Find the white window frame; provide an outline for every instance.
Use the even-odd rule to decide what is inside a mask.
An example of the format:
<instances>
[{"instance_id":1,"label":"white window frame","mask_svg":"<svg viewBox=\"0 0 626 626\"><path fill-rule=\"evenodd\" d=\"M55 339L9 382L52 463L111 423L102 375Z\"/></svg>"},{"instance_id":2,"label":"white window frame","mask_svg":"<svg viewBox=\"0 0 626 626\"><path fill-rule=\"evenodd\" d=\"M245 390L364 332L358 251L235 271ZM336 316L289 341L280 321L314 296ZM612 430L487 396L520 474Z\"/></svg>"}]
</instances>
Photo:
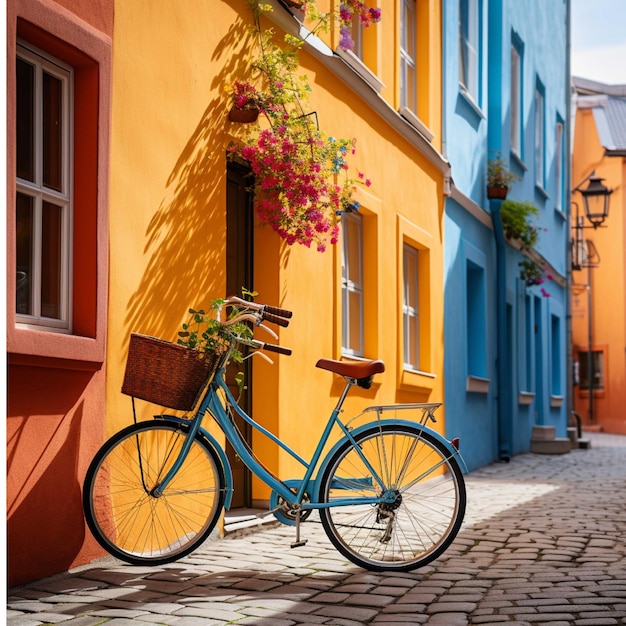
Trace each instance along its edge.
<instances>
[{"instance_id":1,"label":"white window frame","mask_svg":"<svg viewBox=\"0 0 626 626\"><path fill-rule=\"evenodd\" d=\"M535 184L543 190L545 186L545 98L543 90L539 84L535 90Z\"/></svg>"},{"instance_id":2,"label":"white window frame","mask_svg":"<svg viewBox=\"0 0 626 626\"><path fill-rule=\"evenodd\" d=\"M342 223L342 353L348 356L364 357L364 305L363 282L363 222L361 214L353 213L343 213ZM353 281L349 277L355 274L350 271L349 263L350 255L348 251L350 237L348 232L352 229L356 229L356 238L358 249L356 255L359 266L356 273L360 278L361 283ZM355 347L350 345L353 328L349 325L353 318L350 303L352 299L350 295L356 295L360 304L357 318L359 323L358 336L359 345Z\"/></svg>"},{"instance_id":3,"label":"white window frame","mask_svg":"<svg viewBox=\"0 0 626 626\"><path fill-rule=\"evenodd\" d=\"M419 293L419 280L418 276L419 266L419 251L406 243L403 246L403 350L404 354L403 361L405 369L420 371L420 338ZM409 276L413 276L414 280L410 281ZM414 354L415 358L410 357Z\"/></svg>"},{"instance_id":4,"label":"white window frame","mask_svg":"<svg viewBox=\"0 0 626 626\"><path fill-rule=\"evenodd\" d=\"M479 0L459 0L459 80L469 96L479 105L479 89L480 43L479 38L480 34L479 23L480 16L479 12L480 6Z\"/></svg>"},{"instance_id":5,"label":"white window frame","mask_svg":"<svg viewBox=\"0 0 626 626\"><path fill-rule=\"evenodd\" d=\"M359 60L363 61L363 25L360 20L357 16L353 16L353 19L351 27L351 36L353 41L353 45L352 52Z\"/></svg>"},{"instance_id":6,"label":"white window frame","mask_svg":"<svg viewBox=\"0 0 626 626\"><path fill-rule=\"evenodd\" d=\"M33 275L30 280L30 294L32 310L30 315L16 314L16 322L19 326L40 328L45 326L47 330L62 332L71 332L72 238L72 217L73 213L72 196L73 146L73 73L72 68L33 46L27 46L20 42L17 47L16 56L35 67L34 107L34 182L16 177L16 192L32 198L33 202L33 223L31 261ZM43 183L42 92L42 77L44 71L62 82L62 132L61 191L46 187ZM59 294L59 318L45 317L42 313L41 291L42 243L42 215L44 202L49 202L61 208L61 258ZM16 307L15 298L11 306Z\"/></svg>"},{"instance_id":7,"label":"white window frame","mask_svg":"<svg viewBox=\"0 0 626 626\"><path fill-rule=\"evenodd\" d=\"M555 194L555 208L560 211L563 211L564 179L564 124L559 118L556 123L555 134L555 183L556 187Z\"/></svg>"},{"instance_id":8,"label":"white window frame","mask_svg":"<svg viewBox=\"0 0 626 626\"><path fill-rule=\"evenodd\" d=\"M416 0L401 0L400 27L400 105L417 115L417 94L416 43L417 32L416 31ZM410 80L409 74L412 70L412 80Z\"/></svg>"},{"instance_id":9,"label":"white window frame","mask_svg":"<svg viewBox=\"0 0 626 626\"><path fill-rule=\"evenodd\" d=\"M521 132L522 115L521 106L522 99L521 94L522 60L521 53L514 43L511 47L511 100L510 105L511 109L510 122L510 135L511 151L520 158L522 157Z\"/></svg>"}]
</instances>

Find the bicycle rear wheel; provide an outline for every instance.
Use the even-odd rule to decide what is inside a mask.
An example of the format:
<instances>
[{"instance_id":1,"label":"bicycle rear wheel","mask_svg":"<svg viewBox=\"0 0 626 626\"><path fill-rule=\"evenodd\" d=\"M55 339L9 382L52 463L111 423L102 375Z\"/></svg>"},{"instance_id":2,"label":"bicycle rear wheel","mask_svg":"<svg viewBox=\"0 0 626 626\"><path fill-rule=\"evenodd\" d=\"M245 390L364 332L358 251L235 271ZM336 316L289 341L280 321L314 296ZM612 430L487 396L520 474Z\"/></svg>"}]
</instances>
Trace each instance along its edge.
<instances>
[{"instance_id":1,"label":"bicycle rear wheel","mask_svg":"<svg viewBox=\"0 0 626 626\"><path fill-rule=\"evenodd\" d=\"M112 555L129 563L158 565L174 561L190 553L206 539L216 524L224 503L224 473L218 455L202 436L196 435L186 458L180 469L160 496L151 495L153 488L162 480L177 458L188 432L188 426L155 421L134 424L116 434L103 445L92 461L86 475L83 491L83 506L87 524L99 544Z\"/></svg>"},{"instance_id":2,"label":"bicycle rear wheel","mask_svg":"<svg viewBox=\"0 0 626 626\"><path fill-rule=\"evenodd\" d=\"M355 564L373 571L409 571L427 564L442 554L456 537L465 514L466 492L462 472L456 460L438 439L428 432L407 424L381 423L356 435L356 448L348 441L336 451L326 467L320 483L320 501L329 503L343 499L384 498L379 504L355 503L320 509L320 517L327 535L338 551ZM361 455L366 459L373 471L368 468Z\"/></svg>"}]
</instances>

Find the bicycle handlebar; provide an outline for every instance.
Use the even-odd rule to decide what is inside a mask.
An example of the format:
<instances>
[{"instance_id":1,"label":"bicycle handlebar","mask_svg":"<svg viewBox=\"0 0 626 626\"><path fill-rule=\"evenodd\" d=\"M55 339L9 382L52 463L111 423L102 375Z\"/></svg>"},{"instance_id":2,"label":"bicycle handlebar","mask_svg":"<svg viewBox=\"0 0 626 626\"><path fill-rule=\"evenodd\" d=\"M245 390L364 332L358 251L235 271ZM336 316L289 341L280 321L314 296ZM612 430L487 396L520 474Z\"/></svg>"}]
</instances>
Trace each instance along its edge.
<instances>
[{"instance_id":1,"label":"bicycle handlebar","mask_svg":"<svg viewBox=\"0 0 626 626\"><path fill-rule=\"evenodd\" d=\"M280 317L290 319L293 315L292 311L268 305L264 305L264 312L268 313L268 314L280 316Z\"/></svg>"},{"instance_id":2,"label":"bicycle handlebar","mask_svg":"<svg viewBox=\"0 0 626 626\"><path fill-rule=\"evenodd\" d=\"M262 320L284 327L289 325L293 312L289 310L267 305L257 303L245 300L236 296L230 296L225 301L225 306L231 306L236 307L240 310L233 318L221 323L225 326L230 326L236 322L247 321L253 322L257 326L262 326L266 330L276 337L278 336L267 327L261 324ZM236 337L239 342L250 346L258 350L264 350L285 355L292 355L292 350L279 345L267 343L254 339L246 341Z\"/></svg>"},{"instance_id":3,"label":"bicycle handlebar","mask_svg":"<svg viewBox=\"0 0 626 626\"><path fill-rule=\"evenodd\" d=\"M266 308L262 313L262 318L267 321L278 325L284 327L288 327L290 320L267 312Z\"/></svg>"},{"instance_id":4,"label":"bicycle handlebar","mask_svg":"<svg viewBox=\"0 0 626 626\"><path fill-rule=\"evenodd\" d=\"M289 356L292 354L292 350L279 345L259 342L263 344L262 345L261 349Z\"/></svg>"}]
</instances>

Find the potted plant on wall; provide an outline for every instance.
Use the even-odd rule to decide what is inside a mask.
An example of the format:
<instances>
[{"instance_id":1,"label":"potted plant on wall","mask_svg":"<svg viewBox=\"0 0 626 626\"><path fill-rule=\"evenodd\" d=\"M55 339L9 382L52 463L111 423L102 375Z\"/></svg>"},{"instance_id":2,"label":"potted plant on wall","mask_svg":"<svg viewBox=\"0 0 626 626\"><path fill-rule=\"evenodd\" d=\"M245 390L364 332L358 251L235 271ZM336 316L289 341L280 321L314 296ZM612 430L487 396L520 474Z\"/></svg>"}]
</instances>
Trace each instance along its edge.
<instances>
[{"instance_id":1,"label":"potted plant on wall","mask_svg":"<svg viewBox=\"0 0 626 626\"><path fill-rule=\"evenodd\" d=\"M238 123L251 123L257 120L258 116L266 98L264 94L259 93L253 85L245 81L236 81L233 85L227 88L227 92L231 94L231 101L232 105L228 115L230 121Z\"/></svg>"},{"instance_id":2,"label":"potted plant on wall","mask_svg":"<svg viewBox=\"0 0 626 626\"><path fill-rule=\"evenodd\" d=\"M490 199L505 199L507 195L509 187L518 177L509 170L504 161L498 156L488 161L487 178L487 197Z\"/></svg>"}]
</instances>

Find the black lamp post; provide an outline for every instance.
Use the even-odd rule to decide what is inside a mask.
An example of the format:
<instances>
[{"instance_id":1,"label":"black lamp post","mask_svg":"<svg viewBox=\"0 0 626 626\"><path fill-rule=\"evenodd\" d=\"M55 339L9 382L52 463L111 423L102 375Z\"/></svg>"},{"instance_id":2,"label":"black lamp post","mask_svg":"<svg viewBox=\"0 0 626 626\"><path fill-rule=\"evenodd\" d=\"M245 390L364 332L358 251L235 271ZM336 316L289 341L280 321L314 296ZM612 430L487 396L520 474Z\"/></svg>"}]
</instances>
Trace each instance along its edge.
<instances>
[{"instance_id":1,"label":"black lamp post","mask_svg":"<svg viewBox=\"0 0 626 626\"><path fill-rule=\"evenodd\" d=\"M588 330L587 372L589 398L589 420L594 421L594 408L593 395L595 375L594 371L593 348L592 284L592 278L591 269L598 266L600 258L592 241L588 240L583 242L582 229L591 228L596 229L602 225L608 216L611 195L613 190L606 187L603 183L603 178L595 175L595 170L572 191L579 191L583 198L585 216L590 223L589 227L584 224L584 217L578 215L578 206L575 202L576 208L575 237L572 241L572 270L580 270L587 268ZM588 180L588 186L582 190L581 185Z\"/></svg>"}]
</instances>

